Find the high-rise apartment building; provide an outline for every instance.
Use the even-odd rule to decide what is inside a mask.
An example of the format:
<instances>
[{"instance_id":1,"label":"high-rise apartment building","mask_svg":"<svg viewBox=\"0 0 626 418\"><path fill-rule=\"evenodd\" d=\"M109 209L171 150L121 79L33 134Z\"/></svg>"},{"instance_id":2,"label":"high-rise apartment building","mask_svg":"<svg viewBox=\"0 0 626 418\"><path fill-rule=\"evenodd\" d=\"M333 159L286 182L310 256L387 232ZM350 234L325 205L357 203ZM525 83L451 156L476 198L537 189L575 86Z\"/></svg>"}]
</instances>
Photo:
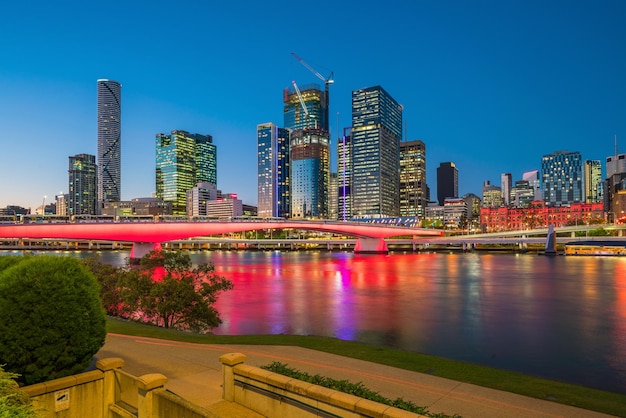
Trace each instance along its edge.
<instances>
[{"instance_id":1,"label":"high-rise apartment building","mask_svg":"<svg viewBox=\"0 0 626 418\"><path fill-rule=\"evenodd\" d=\"M587 203L598 203L603 202L604 198L603 190L604 188L602 174L602 169L600 160L584 160L584 201Z\"/></svg>"},{"instance_id":2,"label":"high-rise apartment building","mask_svg":"<svg viewBox=\"0 0 626 418\"><path fill-rule=\"evenodd\" d=\"M97 139L97 155L98 173L97 197L100 210L105 201L121 201L121 84L116 81L105 79L98 79L97 86L98 107L97 112L97 128L98 132Z\"/></svg>"},{"instance_id":3,"label":"high-rise apartment building","mask_svg":"<svg viewBox=\"0 0 626 418\"><path fill-rule=\"evenodd\" d=\"M453 162L442 162L437 169L437 198L440 206L443 206L446 198L458 198L458 170Z\"/></svg>"},{"instance_id":4,"label":"high-rise apartment building","mask_svg":"<svg viewBox=\"0 0 626 418\"><path fill-rule=\"evenodd\" d=\"M424 219L425 215L425 209L429 200L428 189L426 183L426 148L424 142L420 140L400 141L400 212L401 216L416 216L420 219Z\"/></svg>"},{"instance_id":5,"label":"high-rise apartment building","mask_svg":"<svg viewBox=\"0 0 626 418\"><path fill-rule=\"evenodd\" d=\"M503 201L505 206L509 206L511 203L511 193L513 185L512 177L512 173L501 173L501 188Z\"/></svg>"},{"instance_id":6,"label":"high-rise apartment building","mask_svg":"<svg viewBox=\"0 0 626 418\"><path fill-rule=\"evenodd\" d=\"M402 106L380 86L376 86L352 91L352 180L351 189L353 217L361 218L382 217L395 217L400 215L400 161L400 141L402 137Z\"/></svg>"},{"instance_id":7,"label":"high-rise apartment building","mask_svg":"<svg viewBox=\"0 0 626 418\"><path fill-rule=\"evenodd\" d=\"M583 162L580 152L557 151L553 153L542 157L542 183L543 197L546 204L557 205L566 205L572 203L579 203L583 201Z\"/></svg>"},{"instance_id":8,"label":"high-rise apartment building","mask_svg":"<svg viewBox=\"0 0 626 418\"><path fill-rule=\"evenodd\" d=\"M352 141L351 128L344 128L343 135L338 141L337 150L337 178L338 212L337 219L343 221L348 220L352 218L352 198L351 194L352 176Z\"/></svg>"},{"instance_id":9,"label":"high-rise apartment building","mask_svg":"<svg viewBox=\"0 0 626 418\"><path fill-rule=\"evenodd\" d=\"M258 185L258 217L290 217L290 205L290 133L288 129L278 127L272 123L266 123L257 125Z\"/></svg>"},{"instance_id":10,"label":"high-rise apartment building","mask_svg":"<svg viewBox=\"0 0 626 418\"><path fill-rule=\"evenodd\" d=\"M97 175L96 156L88 154L79 154L74 156L69 156L69 191L67 195L67 215L94 215L99 214L98 210L97 189L98 182Z\"/></svg>"},{"instance_id":11,"label":"high-rise apartment building","mask_svg":"<svg viewBox=\"0 0 626 418\"><path fill-rule=\"evenodd\" d=\"M290 155L289 159L290 169L290 217L295 219L308 218L327 218L329 214L330 164L329 132L321 127L327 126L324 108L325 104L324 93L316 86L305 86L298 95L295 89L286 89L284 95L284 127L292 130L290 136Z\"/></svg>"},{"instance_id":12,"label":"high-rise apartment building","mask_svg":"<svg viewBox=\"0 0 626 418\"><path fill-rule=\"evenodd\" d=\"M172 215L186 215L187 191L192 189L199 183L208 183L217 184L217 151L210 135L193 134L180 130L173 130L170 135L156 134L156 196L166 202L172 202Z\"/></svg>"}]
</instances>

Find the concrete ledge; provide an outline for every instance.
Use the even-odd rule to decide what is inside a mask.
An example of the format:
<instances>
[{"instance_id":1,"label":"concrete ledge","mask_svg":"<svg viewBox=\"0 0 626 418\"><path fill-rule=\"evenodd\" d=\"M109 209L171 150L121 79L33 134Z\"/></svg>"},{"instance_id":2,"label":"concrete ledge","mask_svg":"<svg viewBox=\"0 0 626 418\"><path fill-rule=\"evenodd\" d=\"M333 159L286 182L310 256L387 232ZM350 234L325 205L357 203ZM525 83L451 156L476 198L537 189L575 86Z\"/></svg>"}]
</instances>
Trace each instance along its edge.
<instances>
[{"instance_id":1,"label":"concrete ledge","mask_svg":"<svg viewBox=\"0 0 626 418\"><path fill-rule=\"evenodd\" d=\"M97 361L96 366L99 370L104 371L106 371L118 368L122 368L125 364L124 360L120 358L108 358Z\"/></svg>"},{"instance_id":2,"label":"concrete ledge","mask_svg":"<svg viewBox=\"0 0 626 418\"><path fill-rule=\"evenodd\" d=\"M355 412L369 416L374 417L378 417L382 418L387 410L391 408L390 406L365 399L359 399L355 404Z\"/></svg>"},{"instance_id":3,"label":"concrete ledge","mask_svg":"<svg viewBox=\"0 0 626 418\"><path fill-rule=\"evenodd\" d=\"M296 379L256 367L237 362L242 360L242 355L234 354L230 356L226 355L221 357L236 365L232 366L232 383L250 391L256 395L251 396L239 391L233 391L234 395L233 401L245 407L260 412L275 409L289 417L302 416L318 416L315 411L323 411L328 415L365 416L376 418L414 418L423 416L394 407ZM292 409L284 409L289 407L290 403ZM276 403L272 408L271 403ZM225 379L224 385L228 384Z\"/></svg>"},{"instance_id":4,"label":"concrete ledge","mask_svg":"<svg viewBox=\"0 0 626 418\"><path fill-rule=\"evenodd\" d=\"M92 382L96 380L104 378L103 377L103 372L102 372L98 370L94 370L94 371L85 372L80 374L75 375L76 380L76 384L83 384Z\"/></svg>"},{"instance_id":5,"label":"concrete ledge","mask_svg":"<svg viewBox=\"0 0 626 418\"><path fill-rule=\"evenodd\" d=\"M272 373L272 374L266 377L266 379L267 383L273 386L283 389L287 389L288 386L290 382L294 379L290 377L278 374Z\"/></svg>"},{"instance_id":6,"label":"concrete ledge","mask_svg":"<svg viewBox=\"0 0 626 418\"><path fill-rule=\"evenodd\" d=\"M32 397L41 395L64 389L72 388L76 386L91 383L103 379L104 375L100 370L95 370L53 380L23 387L21 389Z\"/></svg>"},{"instance_id":7,"label":"concrete ledge","mask_svg":"<svg viewBox=\"0 0 626 418\"><path fill-rule=\"evenodd\" d=\"M41 395L47 393L46 385L44 383L40 383L27 386L26 386L19 388L26 393L31 397L33 397Z\"/></svg>"},{"instance_id":8,"label":"concrete ledge","mask_svg":"<svg viewBox=\"0 0 626 418\"><path fill-rule=\"evenodd\" d=\"M142 390L147 391L164 386L167 381L166 376L158 373L154 373L152 374L148 374L137 377L135 381L135 385L138 389Z\"/></svg>"}]
</instances>

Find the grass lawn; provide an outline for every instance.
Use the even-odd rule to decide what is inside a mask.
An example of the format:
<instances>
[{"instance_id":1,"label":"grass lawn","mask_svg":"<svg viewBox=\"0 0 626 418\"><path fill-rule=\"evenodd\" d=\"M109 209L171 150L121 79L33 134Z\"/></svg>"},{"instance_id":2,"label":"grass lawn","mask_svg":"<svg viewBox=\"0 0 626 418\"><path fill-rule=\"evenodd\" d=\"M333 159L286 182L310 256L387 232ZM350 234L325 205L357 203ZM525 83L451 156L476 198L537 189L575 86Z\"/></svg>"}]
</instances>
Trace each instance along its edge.
<instances>
[{"instance_id":1,"label":"grass lawn","mask_svg":"<svg viewBox=\"0 0 626 418\"><path fill-rule=\"evenodd\" d=\"M626 394L607 392L506 371L443 358L325 337L277 335L226 336L212 335L202 335L182 332L110 318L107 319L107 332L205 344L233 344L297 346L354 358L441 377L564 404L617 416L626 417Z\"/></svg>"}]
</instances>

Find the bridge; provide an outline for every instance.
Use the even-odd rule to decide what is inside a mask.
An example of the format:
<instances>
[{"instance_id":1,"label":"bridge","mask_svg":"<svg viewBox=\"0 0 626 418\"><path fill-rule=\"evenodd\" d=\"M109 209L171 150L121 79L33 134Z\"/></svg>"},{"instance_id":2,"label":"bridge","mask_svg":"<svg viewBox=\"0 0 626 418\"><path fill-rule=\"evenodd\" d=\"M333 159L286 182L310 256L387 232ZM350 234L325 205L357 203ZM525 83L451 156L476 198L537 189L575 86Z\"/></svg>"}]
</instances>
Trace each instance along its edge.
<instances>
[{"instance_id":1,"label":"bridge","mask_svg":"<svg viewBox=\"0 0 626 418\"><path fill-rule=\"evenodd\" d=\"M441 237L443 232L438 230L356 222L272 220L235 220L229 221L181 222L132 222L110 223L67 223L0 225L0 239L64 239L133 242L130 258L140 258L152 250L161 247L161 243L176 240L217 235L228 233L274 229L288 229L317 231L350 236L358 238L354 249L355 253L388 253L385 238L402 236L421 237Z\"/></svg>"}]
</instances>

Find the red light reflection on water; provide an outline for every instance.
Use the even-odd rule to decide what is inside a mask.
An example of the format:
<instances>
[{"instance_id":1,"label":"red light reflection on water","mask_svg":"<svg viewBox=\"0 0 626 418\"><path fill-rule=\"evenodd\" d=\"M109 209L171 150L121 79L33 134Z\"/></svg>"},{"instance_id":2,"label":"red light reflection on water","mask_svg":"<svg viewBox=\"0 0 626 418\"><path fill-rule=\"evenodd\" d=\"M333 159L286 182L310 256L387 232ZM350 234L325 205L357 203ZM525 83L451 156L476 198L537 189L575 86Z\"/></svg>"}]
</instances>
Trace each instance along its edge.
<instances>
[{"instance_id":1,"label":"red light reflection on water","mask_svg":"<svg viewBox=\"0 0 626 418\"><path fill-rule=\"evenodd\" d=\"M233 281L235 289L220 296L216 307L221 314L224 323L214 331L221 334L268 334L331 335L345 339L356 339L356 334L388 335L398 327L410 329L416 335L426 335L428 324L433 324L422 316L418 322L412 317L410 304L419 304L419 312L428 312L432 299L426 296L435 285L430 269L423 269L422 263L441 262L431 254L375 255L340 254L332 258L311 254L306 257L291 258L289 254L272 257L272 253L253 263L240 263L243 256L230 253L223 253L211 258L218 272ZM234 262L228 262L231 257L239 258Z\"/></svg>"}]
</instances>

